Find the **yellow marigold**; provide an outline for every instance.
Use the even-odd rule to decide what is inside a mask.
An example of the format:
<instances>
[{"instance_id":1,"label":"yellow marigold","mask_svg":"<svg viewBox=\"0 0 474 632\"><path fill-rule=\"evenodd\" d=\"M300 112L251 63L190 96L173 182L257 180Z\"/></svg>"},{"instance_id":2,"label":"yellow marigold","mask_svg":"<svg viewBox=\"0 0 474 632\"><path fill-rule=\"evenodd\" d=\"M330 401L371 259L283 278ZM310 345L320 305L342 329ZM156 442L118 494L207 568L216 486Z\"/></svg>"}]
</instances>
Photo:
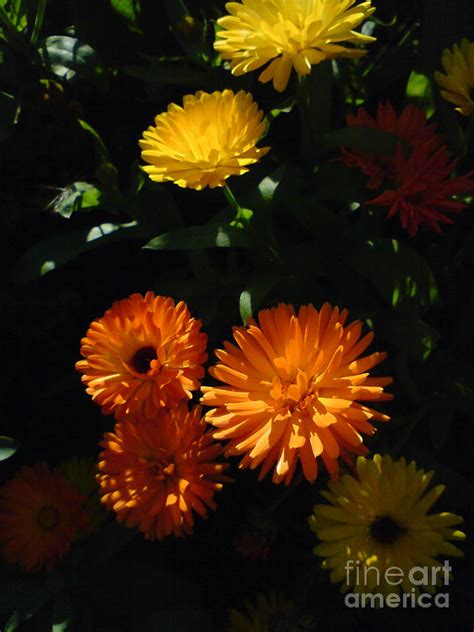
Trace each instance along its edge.
<instances>
[{"instance_id":1,"label":"yellow marigold","mask_svg":"<svg viewBox=\"0 0 474 632\"><path fill-rule=\"evenodd\" d=\"M145 296L134 294L128 298L115 302L102 318L93 321L85 337L81 342L81 354L85 359L76 363L77 370L84 374L82 380L87 386L87 391L102 408L104 414L114 414L119 421L130 414L142 413L146 418L153 418L159 409L191 398L193 390L199 388L199 380L205 374L202 365L207 359L206 348L207 336L200 332L201 322L192 318L185 303L181 301L176 306L173 299L147 292Z\"/></svg>"},{"instance_id":2,"label":"yellow marigold","mask_svg":"<svg viewBox=\"0 0 474 632\"><path fill-rule=\"evenodd\" d=\"M225 455L245 455L240 464L241 468L262 466L259 481L274 467L273 482L290 484L299 459L307 480L313 482L318 475L317 457L321 457L331 475L337 475L339 456L350 460L350 454L366 454L360 433L373 434L375 430L368 420L375 419L385 421L389 418L356 401L392 399L382 388L393 380L385 377L370 378L368 371L386 357L383 352L359 358L373 339L371 332L361 339L362 324L358 321L344 327L348 313L325 304L319 312L311 305L301 307L296 315L293 306L281 304L275 308L259 311L258 323L250 318L247 327L234 327L234 338L238 346L225 342L224 349L215 352L220 361L209 373L226 385L203 387L203 404L217 407L206 414L207 421L219 429L213 433L216 439L230 439Z\"/></svg>"},{"instance_id":3,"label":"yellow marigold","mask_svg":"<svg viewBox=\"0 0 474 632\"><path fill-rule=\"evenodd\" d=\"M231 90L209 94L201 91L184 97L182 106L171 104L166 112L156 116L154 126L150 126L139 142L142 152L142 159L149 164L143 168L152 180L159 182L173 181L176 185L200 190L208 186L212 188L223 186L227 178L234 175L241 175L249 171L249 165L254 164L269 151L270 147L260 148L256 146L258 141L265 131L264 115L253 100L252 95L243 91L234 94Z\"/></svg>"},{"instance_id":4,"label":"yellow marigold","mask_svg":"<svg viewBox=\"0 0 474 632\"><path fill-rule=\"evenodd\" d=\"M454 44L452 52L447 48L443 53L441 61L446 74L436 71L434 76L441 89L441 93L444 99L456 105L456 110L467 117L474 113L474 42L469 42L467 38L463 38L460 45Z\"/></svg>"},{"instance_id":5,"label":"yellow marigold","mask_svg":"<svg viewBox=\"0 0 474 632\"><path fill-rule=\"evenodd\" d=\"M47 463L40 463L30 467L24 467L9 481L0 488L0 544L6 560L11 563L17 563L28 572L34 572L42 570L52 570L59 560L67 554L73 541L80 535L89 532L91 528L90 514L84 507L85 499L74 486L65 480L60 472L51 472Z\"/></svg>"},{"instance_id":6,"label":"yellow marigold","mask_svg":"<svg viewBox=\"0 0 474 632\"><path fill-rule=\"evenodd\" d=\"M225 5L229 15L220 18L217 23L221 28L214 46L224 60L231 60L230 68L233 74L239 76L259 68L271 62L258 78L263 83L273 80L275 90L282 91L287 87L292 68L301 76L311 73L311 66L324 60L339 57L361 57L367 53L363 50L342 46L339 42L352 42L362 44L373 42L375 38L355 32L354 28L375 12L370 0L356 4L355 0L263 0L242 0L242 2L230 2Z\"/></svg>"},{"instance_id":7,"label":"yellow marigold","mask_svg":"<svg viewBox=\"0 0 474 632\"><path fill-rule=\"evenodd\" d=\"M407 464L404 458L394 462L389 456L374 455L373 459L358 458L355 476L345 475L338 481L329 483L330 491L321 492L330 504L316 505L308 522L321 542L314 549L315 554L324 557L323 568L330 569L330 580L334 583L342 582L341 590L345 592L352 587L355 592L373 592L385 595L400 591L408 593L414 588L419 591L418 581L429 592L434 592L437 583L442 581L442 575L437 571L433 574L431 569L440 567L437 556L462 556L461 551L449 541L465 539L464 533L452 528L464 521L461 517L447 512L427 515L429 510L446 488L441 484L427 491L433 472L417 471L415 461ZM423 567L426 579L419 570L414 581L409 572L416 566ZM387 581L386 570L394 567L400 570L397 577L389 572Z\"/></svg>"},{"instance_id":8,"label":"yellow marigold","mask_svg":"<svg viewBox=\"0 0 474 632\"><path fill-rule=\"evenodd\" d=\"M316 629L313 618L308 615L302 615L296 605L281 594L274 592L267 596L258 594L254 603L246 602L244 611L229 609L229 621L228 632L274 632L280 629L295 632L303 632Z\"/></svg>"},{"instance_id":9,"label":"yellow marigold","mask_svg":"<svg viewBox=\"0 0 474 632\"><path fill-rule=\"evenodd\" d=\"M215 461L223 452L221 445L213 441L201 416L201 410L198 405L190 411L185 403L171 409L163 409L154 420L142 419L137 424L128 419L116 425L113 433L107 433L100 445L103 449L100 455L98 480L103 504L117 514L117 520L129 527L138 527L145 535L146 539L161 539L173 533L178 537L191 533L194 521L193 510L203 518L207 517L207 507L215 510L214 493L222 488L222 483L228 480L222 473L228 465Z\"/></svg>"}]
</instances>

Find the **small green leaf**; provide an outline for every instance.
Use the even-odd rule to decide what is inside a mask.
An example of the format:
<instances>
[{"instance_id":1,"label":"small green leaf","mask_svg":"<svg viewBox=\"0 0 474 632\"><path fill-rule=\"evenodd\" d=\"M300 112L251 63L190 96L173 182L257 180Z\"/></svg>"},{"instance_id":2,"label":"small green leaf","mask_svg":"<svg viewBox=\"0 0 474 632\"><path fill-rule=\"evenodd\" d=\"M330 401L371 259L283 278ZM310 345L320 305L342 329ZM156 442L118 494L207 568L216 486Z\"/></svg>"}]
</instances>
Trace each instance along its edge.
<instances>
[{"instance_id":1,"label":"small green leaf","mask_svg":"<svg viewBox=\"0 0 474 632\"><path fill-rule=\"evenodd\" d=\"M252 315L253 312L252 307L252 298L251 294L247 289L241 293L239 301L239 305L240 313L242 320L243 324L246 325L248 320Z\"/></svg>"},{"instance_id":2,"label":"small green leaf","mask_svg":"<svg viewBox=\"0 0 474 632\"><path fill-rule=\"evenodd\" d=\"M132 25L136 26L140 8L140 4L138 0L110 0L111 5L113 9Z\"/></svg>"},{"instance_id":3,"label":"small green leaf","mask_svg":"<svg viewBox=\"0 0 474 632\"><path fill-rule=\"evenodd\" d=\"M286 165L282 165L270 175L265 177L258 185L258 189L262 198L265 203L271 204L276 191L286 170Z\"/></svg>"},{"instance_id":4,"label":"small green leaf","mask_svg":"<svg viewBox=\"0 0 474 632\"><path fill-rule=\"evenodd\" d=\"M163 234L153 239L143 247L147 249L162 250L201 250L206 248L219 247L225 247L250 248L249 237L246 231L229 225L219 225L207 224L209 225L187 227Z\"/></svg>"},{"instance_id":5,"label":"small green leaf","mask_svg":"<svg viewBox=\"0 0 474 632\"><path fill-rule=\"evenodd\" d=\"M422 109L424 109L429 117L433 114L435 109L434 104L434 100L432 86L429 77L423 74L412 71L408 80L406 91L407 98L413 101Z\"/></svg>"},{"instance_id":6,"label":"small green leaf","mask_svg":"<svg viewBox=\"0 0 474 632\"><path fill-rule=\"evenodd\" d=\"M12 456L17 451L18 447L17 442L13 439L9 437L4 436L0 436L0 461L6 460Z\"/></svg>"},{"instance_id":7,"label":"small green leaf","mask_svg":"<svg viewBox=\"0 0 474 632\"><path fill-rule=\"evenodd\" d=\"M89 77L94 75L96 64L96 54L92 47L76 38L68 36L49 36L39 48L39 52L45 64L49 67L52 72L65 81L70 81L80 77Z\"/></svg>"}]
</instances>

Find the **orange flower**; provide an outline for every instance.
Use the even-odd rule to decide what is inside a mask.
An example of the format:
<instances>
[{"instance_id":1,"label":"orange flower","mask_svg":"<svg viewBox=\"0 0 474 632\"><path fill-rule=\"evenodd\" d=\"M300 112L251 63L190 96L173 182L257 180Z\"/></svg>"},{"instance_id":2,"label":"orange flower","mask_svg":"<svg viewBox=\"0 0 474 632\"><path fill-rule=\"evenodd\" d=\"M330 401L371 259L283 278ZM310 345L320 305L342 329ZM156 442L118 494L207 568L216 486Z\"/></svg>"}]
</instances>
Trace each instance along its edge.
<instances>
[{"instance_id":1,"label":"orange flower","mask_svg":"<svg viewBox=\"0 0 474 632\"><path fill-rule=\"evenodd\" d=\"M170 409L162 409L155 420L142 419L138 424L128 419L116 425L114 433L107 433L100 445L105 449L100 455L98 480L103 504L116 512L118 521L129 527L138 527L145 535L146 539L162 539L172 533L179 537L192 532L193 524L193 509L203 518L207 517L207 507L215 510L214 493L222 488L222 482L229 480L221 474L228 465L214 462L223 452L222 446L212 440L210 433L205 433L206 425L200 416L202 410L198 405L190 411L185 403Z\"/></svg>"},{"instance_id":2,"label":"orange flower","mask_svg":"<svg viewBox=\"0 0 474 632\"><path fill-rule=\"evenodd\" d=\"M64 479L60 472L52 473L47 463L39 463L32 467L23 467L14 478L0 488L0 543L5 557L9 563L17 563L27 571L32 572L43 570L52 570L58 561L67 554L73 540L91 530L90 513L83 508L86 500L74 487Z\"/></svg>"},{"instance_id":3,"label":"orange flower","mask_svg":"<svg viewBox=\"0 0 474 632\"><path fill-rule=\"evenodd\" d=\"M115 413L117 420L123 420L127 415L140 413L147 418L153 418L161 407L175 405L178 401L192 398L191 391L199 388L199 380L205 374L202 365L207 359L206 348L207 336L200 332L201 322L192 318L184 302L174 303L173 299L155 295L150 291L144 297L136 293L125 299L114 303L104 316L94 321L82 341L81 353L85 359L76 363L77 370L83 373L82 381L88 386L87 391L101 407L104 414Z\"/></svg>"},{"instance_id":4,"label":"orange flower","mask_svg":"<svg viewBox=\"0 0 474 632\"><path fill-rule=\"evenodd\" d=\"M384 353L374 353L363 358L359 358L372 341L373 334L369 333L361 339L362 323L357 321L346 327L347 309L342 312L326 303L319 312L311 305L301 307L296 315L293 306L281 304L275 308L259 311L258 323L250 318L247 327L234 327L234 337L238 346L225 342L224 349L215 352L221 362L209 370L211 374L226 386L203 387L202 403L217 407L206 414L207 421L219 429L213 433L216 439L230 439L225 455L244 455L239 468L262 466L259 481L274 467L272 482L290 484L299 459L306 479L314 483L318 473L317 457L321 457L329 473L334 477L338 471L338 456L349 460L350 454L367 454L360 433L372 434L376 431L369 422L372 418L386 422L389 418L356 401L392 399L382 388L393 381L388 377L369 378L368 371L386 357Z\"/></svg>"},{"instance_id":5,"label":"orange flower","mask_svg":"<svg viewBox=\"0 0 474 632\"><path fill-rule=\"evenodd\" d=\"M440 146L442 141L441 137L436 134L436 124L427 124L425 112L411 104L406 106L398 118L391 102L380 102L375 117L370 116L364 107L359 108L355 115L351 114L347 116L347 127L366 127L381 130L392 134L410 146L422 144L428 145L434 149ZM369 178L366 188L377 189L382 185L385 178L390 176L393 170L394 158L377 155L369 153L353 151L343 148L343 162L349 166L360 168Z\"/></svg>"}]
</instances>

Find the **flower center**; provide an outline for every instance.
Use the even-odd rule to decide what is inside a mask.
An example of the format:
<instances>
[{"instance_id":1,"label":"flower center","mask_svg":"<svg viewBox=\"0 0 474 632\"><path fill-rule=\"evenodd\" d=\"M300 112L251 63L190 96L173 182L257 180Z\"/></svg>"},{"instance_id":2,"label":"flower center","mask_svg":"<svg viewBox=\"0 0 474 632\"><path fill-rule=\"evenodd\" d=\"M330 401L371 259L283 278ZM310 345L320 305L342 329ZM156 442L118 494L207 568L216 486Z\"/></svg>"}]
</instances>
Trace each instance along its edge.
<instances>
[{"instance_id":1,"label":"flower center","mask_svg":"<svg viewBox=\"0 0 474 632\"><path fill-rule=\"evenodd\" d=\"M150 476L157 480L162 480L173 475L176 469L176 465L172 461L172 456L163 449L163 454L145 460L144 464L147 469Z\"/></svg>"},{"instance_id":2,"label":"flower center","mask_svg":"<svg viewBox=\"0 0 474 632\"><path fill-rule=\"evenodd\" d=\"M406 528L400 525L390 516L386 515L381 517L376 517L370 526L370 534L373 539L382 544L394 544L403 534L407 532Z\"/></svg>"},{"instance_id":3,"label":"flower center","mask_svg":"<svg viewBox=\"0 0 474 632\"><path fill-rule=\"evenodd\" d=\"M156 349L150 346L146 346L137 350L131 360L131 364L133 368L137 373L141 374L145 374L149 371L152 361L157 359Z\"/></svg>"},{"instance_id":4,"label":"flower center","mask_svg":"<svg viewBox=\"0 0 474 632\"><path fill-rule=\"evenodd\" d=\"M52 531L59 525L60 521L60 516L59 512L55 507L49 506L43 506L39 511L37 515L37 522L41 529L45 531Z\"/></svg>"}]
</instances>

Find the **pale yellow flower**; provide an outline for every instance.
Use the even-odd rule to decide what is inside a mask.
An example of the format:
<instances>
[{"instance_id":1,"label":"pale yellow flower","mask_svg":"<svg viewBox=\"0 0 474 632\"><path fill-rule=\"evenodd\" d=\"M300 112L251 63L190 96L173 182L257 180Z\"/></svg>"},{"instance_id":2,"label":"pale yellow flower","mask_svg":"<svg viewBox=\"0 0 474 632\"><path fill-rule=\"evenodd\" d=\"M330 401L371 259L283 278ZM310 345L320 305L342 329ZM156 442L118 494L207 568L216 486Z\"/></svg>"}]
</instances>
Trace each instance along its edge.
<instances>
[{"instance_id":1,"label":"pale yellow flower","mask_svg":"<svg viewBox=\"0 0 474 632\"><path fill-rule=\"evenodd\" d=\"M264 115L253 100L252 95L243 91L234 94L231 90L209 94L201 91L184 97L182 107L175 104L169 105L167 112L157 115L155 119L155 126L150 126L139 143L142 150L142 158L149 165L142 167L155 182L173 181L176 185L200 190L208 186L212 188L223 186L227 178L233 175L241 175L249 171L248 166L255 163L269 151L270 147L258 148L256 145L265 130Z\"/></svg>"},{"instance_id":2,"label":"pale yellow flower","mask_svg":"<svg viewBox=\"0 0 474 632\"><path fill-rule=\"evenodd\" d=\"M446 74L436 71L434 77L441 89L441 93L444 99L456 105L456 110L467 117L474 113L474 42L469 42L467 38L463 38L460 45L454 43L453 50L446 49L443 53L441 60L443 66Z\"/></svg>"},{"instance_id":3,"label":"pale yellow flower","mask_svg":"<svg viewBox=\"0 0 474 632\"><path fill-rule=\"evenodd\" d=\"M324 60L339 57L361 57L367 53L363 50L342 46L340 42L363 44L372 42L375 38L357 32L353 30L375 11L370 0L356 4L356 0L242 0L242 2L230 2L225 5L229 14L219 19L217 23L221 28L214 46L224 60L231 60L230 68L233 74L238 76L257 69L271 62L258 78L264 83L272 80L276 90L283 91L287 85L293 67L299 75L309 75L312 66Z\"/></svg>"},{"instance_id":4,"label":"pale yellow flower","mask_svg":"<svg viewBox=\"0 0 474 632\"><path fill-rule=\"evenodd\" d=\"M427 513L446 488L442 484L427 490L434 473L416 469L415 462L406 463L404 458L394 462L390 456L374 455L373 459L358 458L355 476L346 475L329 483L329 491L323 491L322 495L330 503L316 505L309 520L310 526L321 542L314 549L315 554L324 557L323 568L330 570L330 580L334 583L342 582L342 592L353 588L355 592L388 594L421 590L422 585L427 592L434 592L443 579L443 574L432 570L440 568L446 556L462 557L462 552L451 542L465 540L465 534L454 528L464 521L461 517L451 513ZM400 570L398 585L387 579L387 571L395 567ZM413 580L409 571L418 566L426 568L426 575Z\"/></svg>"}]
</instances>

